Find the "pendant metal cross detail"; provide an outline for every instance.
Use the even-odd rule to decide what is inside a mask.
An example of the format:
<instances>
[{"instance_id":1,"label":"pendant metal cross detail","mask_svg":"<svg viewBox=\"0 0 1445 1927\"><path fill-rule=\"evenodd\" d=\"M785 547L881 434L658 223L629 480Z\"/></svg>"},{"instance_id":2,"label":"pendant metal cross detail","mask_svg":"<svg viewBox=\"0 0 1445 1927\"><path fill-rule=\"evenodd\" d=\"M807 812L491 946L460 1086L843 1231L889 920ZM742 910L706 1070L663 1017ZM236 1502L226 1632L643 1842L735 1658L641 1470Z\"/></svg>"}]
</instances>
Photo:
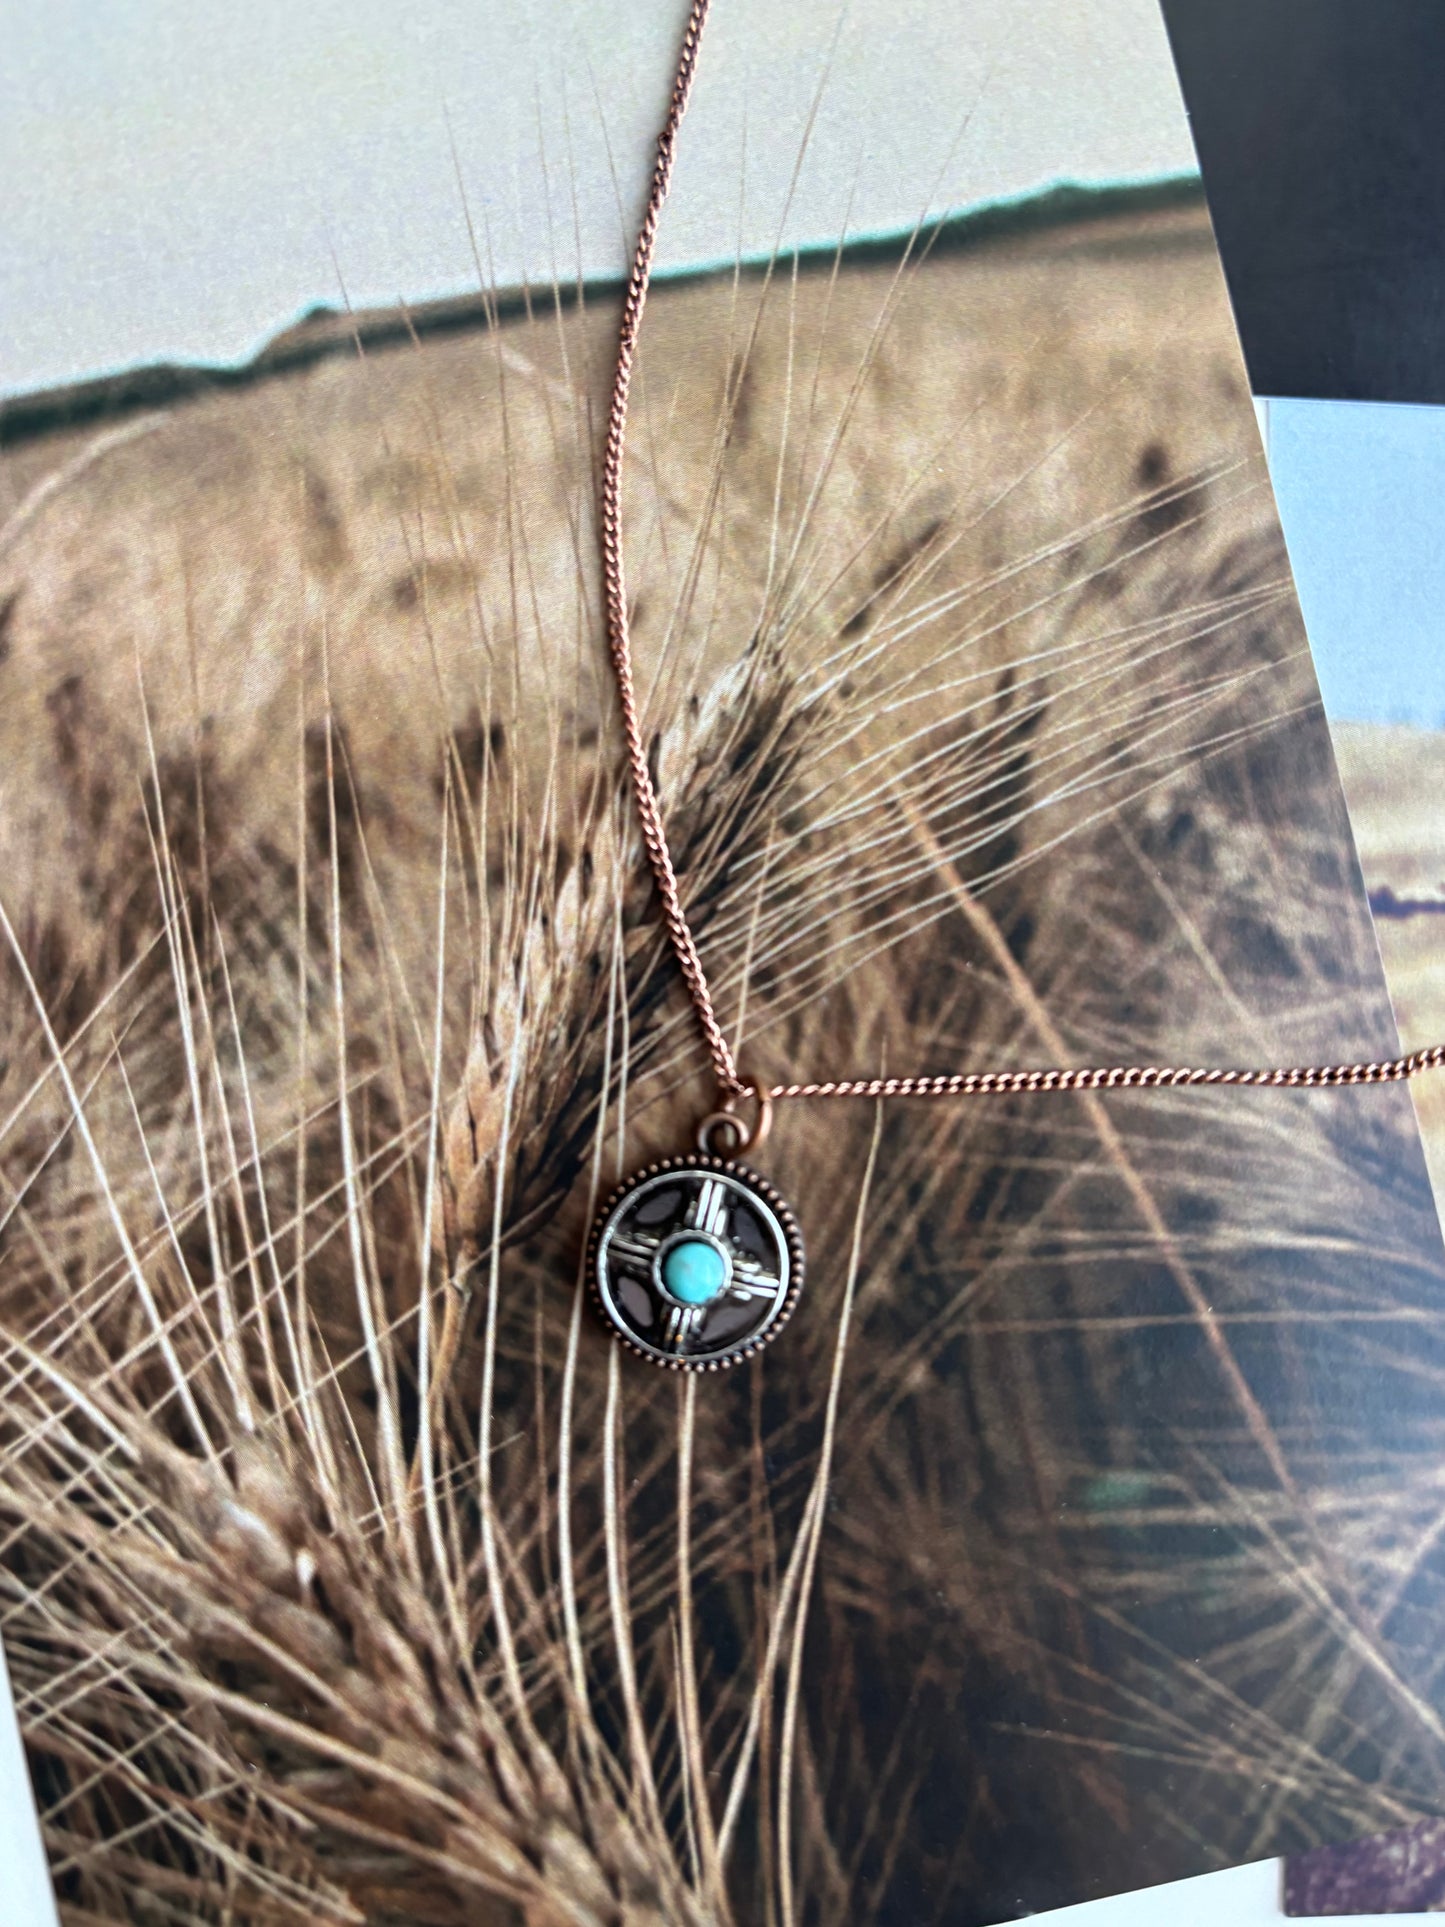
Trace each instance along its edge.
<instances>
[{"instance_id":1,"label":"pendant metal cross detail","mask_svg":"<svg viewBox=\"0 0 1445 1927\"><path fill-rule=\"evenodd\" d=\"M753 1354L776 1335L791 1314L803 1282L803 1250L796 1220L774 1188L745 1165L706 1155L661 1161L634 1175L613 1194L597 1218L588 1250L588 1275L593 1298L605 1320L629 1350L672 1369L717 1370Z\"/></svg>"}]
</instances>

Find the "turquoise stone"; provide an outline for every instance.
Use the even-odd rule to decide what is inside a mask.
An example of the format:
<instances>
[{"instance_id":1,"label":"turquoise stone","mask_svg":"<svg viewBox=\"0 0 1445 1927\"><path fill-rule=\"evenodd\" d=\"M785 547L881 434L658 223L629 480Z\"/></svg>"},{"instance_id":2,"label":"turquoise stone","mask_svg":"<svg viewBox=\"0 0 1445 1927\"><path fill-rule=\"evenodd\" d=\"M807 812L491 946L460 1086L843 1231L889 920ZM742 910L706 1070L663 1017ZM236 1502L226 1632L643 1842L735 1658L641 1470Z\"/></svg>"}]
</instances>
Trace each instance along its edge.
<instances>
[{"instance_id":1,"label":"turquoise stone","mask_svg":"<svg viewBox=\"0 0 1445 1927\"><path fill-rule=\"evenodd\" d=\"M725 1258L715 1246L703 1239L688 1239L676 1243L664 1256L661 1266L662 1280L669 1294L678 1302L690 1306L709 1304L725 1287L728 1269Z\"/></svg>"}]
</instances>

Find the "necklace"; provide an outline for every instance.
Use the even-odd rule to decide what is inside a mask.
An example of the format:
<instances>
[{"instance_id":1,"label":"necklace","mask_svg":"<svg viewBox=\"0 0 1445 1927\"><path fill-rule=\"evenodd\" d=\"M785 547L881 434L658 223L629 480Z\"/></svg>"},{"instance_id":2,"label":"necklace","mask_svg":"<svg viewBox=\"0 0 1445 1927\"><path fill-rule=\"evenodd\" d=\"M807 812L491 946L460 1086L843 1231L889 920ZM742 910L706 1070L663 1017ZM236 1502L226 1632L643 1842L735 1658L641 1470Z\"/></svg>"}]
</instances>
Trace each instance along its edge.
<instances>
[{"instance_id":1,"label":"necklace","mask_svg":"<svg viewBox=\"0 0 1445 1927\"><path fill-rule=\"evenodd\" d=\"M711 0L692 0L623 302L599 492L601 555L608 642L624 731L629 778L662 919L715 1074L719 1102L697 1127L695 1151L660 1160L630 1175L603 1204L595 1220L585 1256L589 1291L605 1323L630 1352L672 1370L717 1371L755 1354L781 1331L797 1306L804 1279L804 1248L798 1223L783 1197L742 1158L764 1144L778 1103L827 1098L961 1098L981 1095L1209 1086L1312 1088L1399 1082L1445 1064L1445 1044L1387 1061L1252 1069L1123 1066L835 1079L768 1086L744 1074L718 1020L704 966L683 906L655 786L650 772L635 689L623 549L622 477L630 388L657 233Z\"/></svg>"}]
</instances>

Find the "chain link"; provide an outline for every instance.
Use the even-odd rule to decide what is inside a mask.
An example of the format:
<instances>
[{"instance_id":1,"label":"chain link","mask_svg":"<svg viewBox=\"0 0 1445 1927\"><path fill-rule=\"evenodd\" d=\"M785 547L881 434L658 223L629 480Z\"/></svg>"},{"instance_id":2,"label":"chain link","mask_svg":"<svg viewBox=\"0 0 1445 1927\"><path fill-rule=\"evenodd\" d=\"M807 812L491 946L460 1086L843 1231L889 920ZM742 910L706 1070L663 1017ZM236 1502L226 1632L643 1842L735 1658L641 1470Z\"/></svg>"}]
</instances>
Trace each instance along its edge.
<instances>
[{"instance_id":1,"label":"chain link","mask_svg":"<svg viewBox=\"0 0 1445 1927\"><path fill-rule=\"evenodd\" d=\"M622 482L630 389L661 212L669 191L678 132L693 85L700 44L712 0L693 0L687 19L667 116L658 140L649 193L624 295L599 490L600 536L607 631L626 743L627 761L643 838L667 931L711 1060L726 1112L729 1100L753 1095L765 1112L772 1101L811 1098L963 1097L976 1095L1204 1086L1314 1088L1398 1082L1445 1064L1445 1045L1437 1045L1389 1061L1259 1069L1181 1068L1145 1066L974 1072L943 1075L843 1079L766 1087L743 1076L718 1020L701 957L687 919L644 744L634 676L623 548Z\"/></svg>"}]
</instances>

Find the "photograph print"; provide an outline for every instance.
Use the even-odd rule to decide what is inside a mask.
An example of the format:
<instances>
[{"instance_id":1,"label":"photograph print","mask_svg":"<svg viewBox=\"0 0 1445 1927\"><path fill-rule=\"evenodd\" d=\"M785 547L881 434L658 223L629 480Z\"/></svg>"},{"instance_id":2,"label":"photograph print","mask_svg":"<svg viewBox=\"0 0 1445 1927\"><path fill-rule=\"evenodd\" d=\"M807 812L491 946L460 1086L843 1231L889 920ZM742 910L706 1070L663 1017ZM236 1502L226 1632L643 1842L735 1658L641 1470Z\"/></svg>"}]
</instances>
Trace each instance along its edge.
<instances>
[{"instance_id":1,"label":"photograph print","mask_svg":"<svg viewBox=\"0 0 1445 1927\"><path fill-rule=\"evenodd\" d=\"M17 325L0 376L0 1496L4 1642L62 1916L67 1922L966 1927L1421 1822L1445 1801L1445 1694L1436 1632L1444 1587L1445 1257L1408 1089L1223 1087L778 1098L742 1204L708 1178L636 1193L616 1218L633 1344L598 1317L596 1211L635 1173L736 1140L679 970L639 829L605 624L597 505L625 274L682 45L684 6L334 5L249 11L141 0L120 39L75 39L68 7L29 20L12 67ZM716 0L701 45L633 370L622 488L627 595L644 760L725 1045L764 1087L1097 1065L1300 1065L1394 1058L1399 1043L1183 110L1154 0L917 7ZM674 1370L726 1289L738 1357L718 1371Z\"/></svg>"}]
</instances>

